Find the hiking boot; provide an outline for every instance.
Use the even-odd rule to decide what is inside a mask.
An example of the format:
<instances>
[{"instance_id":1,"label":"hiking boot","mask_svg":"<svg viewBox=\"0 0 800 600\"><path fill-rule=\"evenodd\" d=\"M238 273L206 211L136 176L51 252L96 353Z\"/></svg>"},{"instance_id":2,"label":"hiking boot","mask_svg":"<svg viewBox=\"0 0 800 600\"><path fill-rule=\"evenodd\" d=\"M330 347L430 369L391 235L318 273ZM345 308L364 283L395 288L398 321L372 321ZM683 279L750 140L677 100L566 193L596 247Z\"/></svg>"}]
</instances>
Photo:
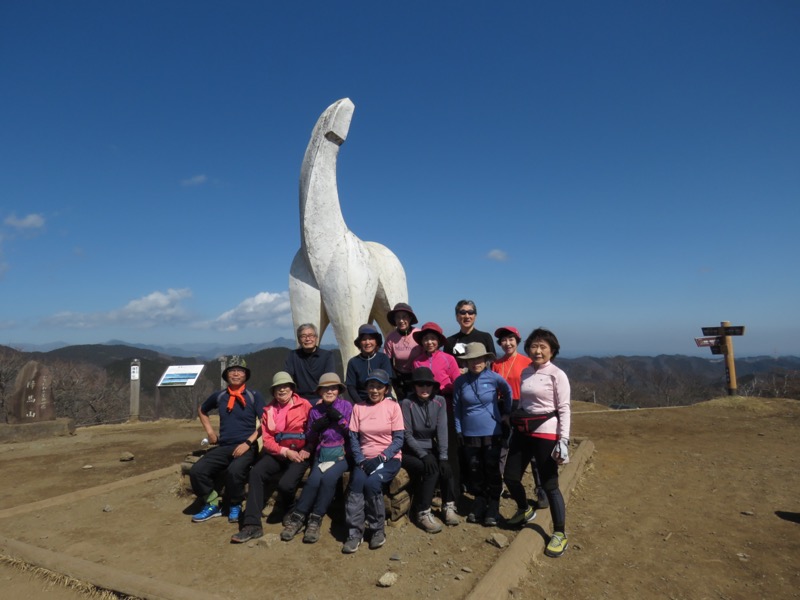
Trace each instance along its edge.
<instances>
[{"instance_id":1,"label":"hiking boot","mask_svg":"<svg viewBox=\"0 0 800 600\"><path fill-rule=\"evenodd\" d=\"M568 547L568 540L566 534L563 532L554 532L545 550L547 556L556 558L562 556Z\"/></svg>"},{"instance_id":2,"label":"hiking boot","mask_svg":"<svg viewBox=\"0 0 800 600\"><path fill-rule=\"evenodd\" d=\"M303 543L316 543L320 538L320 528L323 517L318 515L311 514L309 517L303 539Z\"/></svg>"},{"instance_id":3,"label":"hiking boot","mask_svg":"<svg viewBox=\"0 0 800 600\"><path fill-rule=\"evenodd\" d=\"M290 510L287 510L281 519L281 523L284 527L288 527L290 525L288 524L292 522L292 515L294 515L294 512Z\"/></svg>"},{"instance_id":4,"label":"hiking boot","mask_svg":"<svg viewBox=\"0 0 800 600\"><path fill-rule=\"evenodd\" d=\"M375 530L372 535L369 542L369 549L373 550L377 549L381 547L385 544L386 540L385 534L383 530Z\"/></svg>"},{"instance_id":5,"label":"hiking boot","mask_svg":"<svg viewBox=\"0 0 800 600\"><path fill-rule=\"evenodd\" d=\"M495 500L491 500L488 504L487 509L484 516L483 525L486 527L493 527L497 526L499 518L499 501Z\"/></svg>"},{"instance_id":6,"label":"hiking boot","mask_svg":"<svg viewBox=\"0 0 800 600\"><path fill-rule=\"evenodd\" d=\"M231 505L228 515L228 523L238 523L240 518L241 512L241 504Z\"/></svg>"},{"instance_id":7,"label":"hiking boot","mask_svg":"<svg viewBox=\"0 0 800 600\"><path fill-rule=\"evenodd\" d=\"M417 525L422 529L428 533L434 534L440 532L443 528L442 524L433 516L430 509L417 513Z\"/></svg>"},{"instance_id":8,"label":"hiking boot","mask_svg":"<svg viewBox=\"0 0 800 600\"><path fill-rule=\"evenodd\" d=\"M284 528L280 535L281 540L286 541L292 540L303 527L305 519L304 515L295 512L290 515L288 520L284 526Z\"/></svg>"},{"instance_id":9,"label":"hiking boot","mask_svg":"<svg viewBox=\"0 0 800 600\"><path fill-rule=\"evenodd\" d=\"M221 509L219 505L206 504L201 511L192 516L192 521L197 523L206 521L212 518L221 516Z\"/></svg>"},{"instance_id":10,"label":"hiking boot","mask_svg":"<svg viewBox=\"0 0 800 600\"><path fill-rule=\"evenodd\" d=\"M263 529L257 525L246 525L237 533L231 537L231 543L243 543L253 539L259 538L263 536Z\"/></svg>"},{"instance_id":11,"label":"hiking boot","mask_svg":"<svg viewBox=\"0 0 800 600\"><path fill-rule=\"evenodd\" d=\"M358 549L362 541L362 537L349 537L344 544L342 548L342 553L349 554L355 553Z\"/></svg>"},{"instance_id":12,"label":"hiking boot","mask_svg":"<svg viewBox=\"0 0 800 600\"><path fill-rule=\"evenodd\" d=\"M532 506L528 506L523 509L518 509L514 516L507 521L507 524L512 527L520 527L534 520L536 516L536 511Z\"/></svg>"},{"instance_id":13,"label":"hiking boot","mask_svg":"<svg viewBox=\"0 0 800 600\"><path fill-rule=\"evenodd\" d=\"M447 502L444 508L442 517L444 522L447 526L456 526L460 524L460 520L458 517L455 506L455 502Z\"/></svg>"},{"instance_id":14,"label":"hiking boot","mask_svg":"<svg viewBox=\"0 0 800 600\"><path fill-rule=\"evenodd\" d=\"M539 487L536 490L536 496L537 498L536 503L536 508L541 509L549 508L549 501L546 493L543 488Z\"/></svg>"},{"instance_id":15,"label":"hiking boot","mask_svg":"<svg viewBox=\"0 0 800 600\"><path fill-rule=\"evenodd\" d=\"M486 501L484 497L480 496L474 499L474 501L471 509L469 515L468 513L467 522L472 523L477 523L483 520L484 515L486 511Z\"/></svg>"}]
</instances>

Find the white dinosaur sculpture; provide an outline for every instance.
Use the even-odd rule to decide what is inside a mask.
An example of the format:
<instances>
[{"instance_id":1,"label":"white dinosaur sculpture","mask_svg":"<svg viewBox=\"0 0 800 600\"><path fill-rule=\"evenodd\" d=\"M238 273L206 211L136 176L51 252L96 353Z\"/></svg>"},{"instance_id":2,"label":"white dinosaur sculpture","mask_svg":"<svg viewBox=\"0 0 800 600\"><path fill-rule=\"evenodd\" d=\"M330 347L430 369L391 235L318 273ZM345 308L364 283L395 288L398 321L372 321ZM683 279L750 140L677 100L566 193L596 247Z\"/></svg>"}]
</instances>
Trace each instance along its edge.
<instances>
[{"instance_id":1,"label":"white dinosaur sculpture","mask_svg":"<svg viewBox=\"0 0 800 600\"><path fill-rule=\"evenodd\" d=\"M339 149L346 139L355 106L347 97L334 103L323 112L315 126L305 153L301 169L299 198L300 212L301 245L290 267L289 288L294 328L305 322L317 325L321 337L328 325L332 324L344 365L359 352L353 343L360 325L374 320L386 336L392 329L385 316L397 302L407 302L408 294L405 272L398 258L387 247L374 242L364 242L349 230L342 216L337 187L336 168Z\"/></svg>"}]
</instances>

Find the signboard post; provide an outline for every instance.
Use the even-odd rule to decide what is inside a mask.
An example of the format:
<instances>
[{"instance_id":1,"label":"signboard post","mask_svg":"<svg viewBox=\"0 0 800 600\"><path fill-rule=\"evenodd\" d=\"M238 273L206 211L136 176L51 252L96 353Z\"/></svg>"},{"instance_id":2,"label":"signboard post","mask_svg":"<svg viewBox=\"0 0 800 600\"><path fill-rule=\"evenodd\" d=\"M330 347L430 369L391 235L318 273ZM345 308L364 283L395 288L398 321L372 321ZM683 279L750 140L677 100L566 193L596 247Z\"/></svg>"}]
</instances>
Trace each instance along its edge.
<instances>
[{"instance_id":1,"label":"signboard post","mask_svg":"<svg viewBox=\"0 0 800 600\"><path fill-rule=\"evenodd\" d=\"M737 391L737 384L734 359L732 336L737 336L744 335L745 330L745 326L731 326L730 321L722 321L719 327L701 327L703 335L708 337L695 338L695 342L698 347L702 347L706 346L711 348L712 354L725 354L726 376L729 395L736 395Z\"/></svg>"},{"instance_id":2,"label":"signboard post","mask_svg":"<svg viewBox=\"0 0 800 600\"><path fill-rule=\"evenodd\" d=\"M165 387L193 387L199 378L203 370L205 365L172 365L167 368L157 384L156 389L156 419L160 418L160 388Z\"/></svg>"},{"instance_id":3,"label":"signboard post","mask_svg":"<svg viewBox=\"0 0 800 600\"><path fill-rule=\"evenodd\" d=\"M139 421L140 397L140 359L132 359L131 363L130 380L130 422L134 423Z\"/></svg>"}]
</instances>

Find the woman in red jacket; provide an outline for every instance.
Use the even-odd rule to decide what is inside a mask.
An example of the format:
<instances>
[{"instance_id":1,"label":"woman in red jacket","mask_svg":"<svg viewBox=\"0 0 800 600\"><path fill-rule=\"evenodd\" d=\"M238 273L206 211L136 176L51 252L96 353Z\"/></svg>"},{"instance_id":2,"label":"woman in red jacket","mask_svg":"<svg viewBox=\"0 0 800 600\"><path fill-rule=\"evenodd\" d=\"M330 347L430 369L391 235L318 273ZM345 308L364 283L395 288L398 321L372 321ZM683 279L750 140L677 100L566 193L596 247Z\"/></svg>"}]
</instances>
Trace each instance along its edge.
<instances>
[{"instance_id":1,"label":"woman in red jacket","mask_svg":"<svg viewBox=\"0 0 800 600\"><path fill-rule=\"evenodd\" d=\"M263 447L261 456L250 472L247 500L242 530L231 537L231 542L240 543L262 536L261 512L265 504L264 483L281 473L277 488L278 495L276 507L283 511L283 520L289 522L297 488L309 465L309 453L304 449L306 424L311 407L310 403L296 394L296 384L288 373L281 371L274 375L272 385L273 401L266 406L261 418L261 424Z\"/></svg>"}]
</instances>

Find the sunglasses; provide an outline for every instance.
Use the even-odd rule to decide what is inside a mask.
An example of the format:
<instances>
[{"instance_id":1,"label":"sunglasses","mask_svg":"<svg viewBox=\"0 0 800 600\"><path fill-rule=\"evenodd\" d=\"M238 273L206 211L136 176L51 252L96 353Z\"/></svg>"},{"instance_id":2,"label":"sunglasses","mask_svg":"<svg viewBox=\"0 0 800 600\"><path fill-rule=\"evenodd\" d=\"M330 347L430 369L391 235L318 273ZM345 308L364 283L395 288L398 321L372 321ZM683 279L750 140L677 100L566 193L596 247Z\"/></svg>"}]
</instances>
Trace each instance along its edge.
<instances>
[{"instance_id":1,"label":"sunglasses","mask_svg":"<svg viewBox=\"0 0 800 600\"><path fill-rule=\"evenodd\" d=\"M462 316L467 315L475 315L477 311L473 310L467 310L463 309L458 311L458 314Z\"/></svg>"},{"instance_id":2,"label":"sunglasses","mask_svg":"<svg viewBox=\"0 0 800 600\"><path fill-rule=\"evenodd\" d=\"M433 387L434 384L429 382L414 382L416 386L423 387Z\"/></svg>"}]
</instances>

